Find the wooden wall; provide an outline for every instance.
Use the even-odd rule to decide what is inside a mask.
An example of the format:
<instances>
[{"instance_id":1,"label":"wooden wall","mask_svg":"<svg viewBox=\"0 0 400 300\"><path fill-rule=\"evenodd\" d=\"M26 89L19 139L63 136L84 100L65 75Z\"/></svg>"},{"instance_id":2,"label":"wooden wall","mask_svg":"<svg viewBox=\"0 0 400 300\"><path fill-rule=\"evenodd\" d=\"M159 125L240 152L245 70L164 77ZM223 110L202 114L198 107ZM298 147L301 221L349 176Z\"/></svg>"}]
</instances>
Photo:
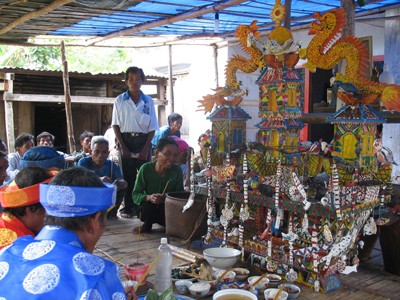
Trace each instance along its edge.
<instances>
[{"instance_id":1,"label":"wooden wall","mask_svg":"<svg viewBox=\"0 0 400 300\"><path fill-rule=\"evenodd\" d=\"M15 78L13 82L13 94L28 94L30 100L21 102L13 101L14 119L14 136L17 137L20 133L25 132L36 135L43 131L48 131L56 136L55 146L58 150L67 151L67 137L65 117L65 107L64 103L51 102L53 95L63 95L63 84L60 72L55 72L23 70L15 73ZM74 73L69 76L71 96L104 97L115 97L128 89L123 81L124 74L109 74L93 75ZM91 131L96 135L103 135L112 119L112 104L98 102L93 104L81 103L72 103L72 107L74 134L77 149L80 149L79 136L85 129ZM158 113L165 111L163 106L165 99L165 88L168 79L161 77L148 77L146 84L157 85L157 94L150 94L158 105ZM3 92L0 91L0 123L5 126L0 126L0 138L6 141L5 118ZM43 95L49 95L48 102L37 102L36 96L43 100ZM165 119L162 112L160 118ZM5 71L0 69L0 74ZM8 150L12 152L13 148Z\"/></svg>"}]
</instances>

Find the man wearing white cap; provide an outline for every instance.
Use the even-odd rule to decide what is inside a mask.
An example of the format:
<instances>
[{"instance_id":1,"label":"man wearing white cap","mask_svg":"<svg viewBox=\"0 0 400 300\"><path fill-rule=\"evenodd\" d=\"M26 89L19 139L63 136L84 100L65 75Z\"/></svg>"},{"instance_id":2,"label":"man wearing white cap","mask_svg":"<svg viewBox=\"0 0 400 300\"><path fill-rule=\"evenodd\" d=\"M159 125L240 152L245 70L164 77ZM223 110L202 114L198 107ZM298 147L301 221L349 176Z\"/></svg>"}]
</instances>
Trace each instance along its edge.
<instances>
[{"instance_id":1,"label":"man wearing white cap","mask_svg":"<svg viewBox=\"0 0 400 300\"><path fill-rule=\"evenodd\" d=\"M116 191L113 185L103 183L93 172L84 168L75 167L62 171L48 184L40 184L40 201L46 210L45 226L35 238L28 236L17 239L11 246L4 248L0 255L0 299L119 299L137 299L132 286L125 291L118 277L118 268L116 264L92 254L97 243L105 229L107 209L114 205Z\"/></svg>"}]
</instances>

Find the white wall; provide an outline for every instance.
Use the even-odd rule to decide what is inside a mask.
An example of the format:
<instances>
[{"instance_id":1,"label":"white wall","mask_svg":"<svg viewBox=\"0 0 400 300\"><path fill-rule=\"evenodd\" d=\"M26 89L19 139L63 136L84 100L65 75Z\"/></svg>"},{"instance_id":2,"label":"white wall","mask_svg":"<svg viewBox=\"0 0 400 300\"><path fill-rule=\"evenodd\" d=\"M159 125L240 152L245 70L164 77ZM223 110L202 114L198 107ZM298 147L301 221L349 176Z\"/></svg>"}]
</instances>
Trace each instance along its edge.
<instances>
[{"instance_id":1,"label":"white wall","mask_svg":"<svg viewBox=\"0 0 400 300\"><path fill-rule=\"evenodd\" d=\"M385 56L385 62L389 67L389 72L391 75L392 79L390 83L400 85L400 61L399 57L400 41L400 22L397 18L397 20L386 21L385 28L387 29L384 34ZM400 124L384 124L382 137L383 145L391 149L394 155L394 160L400 165ZM393 165L392 179L396 179L400 174L400 166L399 166ZM398 16L400 13L400 9L393 9L386 12L387 16ZM400 184L400 179L395 182Z\"/></svg>"}]
</instances>

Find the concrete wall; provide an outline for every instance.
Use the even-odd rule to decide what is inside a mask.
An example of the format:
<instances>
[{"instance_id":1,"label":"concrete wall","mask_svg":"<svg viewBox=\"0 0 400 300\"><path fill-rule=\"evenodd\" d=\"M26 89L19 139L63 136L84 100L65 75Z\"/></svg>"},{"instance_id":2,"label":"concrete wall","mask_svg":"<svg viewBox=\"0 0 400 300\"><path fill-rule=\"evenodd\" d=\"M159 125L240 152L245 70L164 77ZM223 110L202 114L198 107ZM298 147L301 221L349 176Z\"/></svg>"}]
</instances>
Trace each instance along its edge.
<instances>
[{"instance_id":1,"label":"concrete wall","mask_svg":"<svg viewBox=\"0 0 400 300\"><path fill-rule=\"evenodd\" d=\"M400 61L399 57L400 41L400 20L395 20L385 21L384 43L385 47L384 53L385 57L385 64L389 67L388 71L391 76L390 83L394 83L400 86ZM384 124L383 127L383 136L382 134L383 145L389 147L393 152L395 161L400 165L400 124ZM400 166L393 166L392 178L395 179L400 175ZM386 12L386 16L396 16L400 15L400 9L394 9ZM400 184L400 179L395 182Z\"/></svg>"}]
</instances>

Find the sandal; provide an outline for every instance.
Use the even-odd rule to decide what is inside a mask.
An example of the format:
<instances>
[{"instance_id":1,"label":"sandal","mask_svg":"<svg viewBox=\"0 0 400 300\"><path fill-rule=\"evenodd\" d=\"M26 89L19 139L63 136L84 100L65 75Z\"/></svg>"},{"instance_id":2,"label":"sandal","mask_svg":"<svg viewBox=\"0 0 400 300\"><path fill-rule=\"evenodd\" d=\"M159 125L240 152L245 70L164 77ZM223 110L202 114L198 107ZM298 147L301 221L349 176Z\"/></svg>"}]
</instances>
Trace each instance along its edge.
<instances>
[{"instance_id":1,"label":"sandal","mask_svg":"<svg viewBox=\"0 0 400 300\"><path fill-rule=\"evenodd\" d=\"M122 218L133 218L133 214L129 213L122 213L120 214Z\"/></svg>"},{"instance_id":2,"label":"sandal","mask_svg":"<svg viewBox=\"0 0 400 300\"><path fill-rule=\"evenodd\" d=\"M132 211L128 210L130 211L126 211L125 209L122 209L118 212L120 212L120 216L123 218L133 218L134 215Z\"/></svg>"}]
</instances>

